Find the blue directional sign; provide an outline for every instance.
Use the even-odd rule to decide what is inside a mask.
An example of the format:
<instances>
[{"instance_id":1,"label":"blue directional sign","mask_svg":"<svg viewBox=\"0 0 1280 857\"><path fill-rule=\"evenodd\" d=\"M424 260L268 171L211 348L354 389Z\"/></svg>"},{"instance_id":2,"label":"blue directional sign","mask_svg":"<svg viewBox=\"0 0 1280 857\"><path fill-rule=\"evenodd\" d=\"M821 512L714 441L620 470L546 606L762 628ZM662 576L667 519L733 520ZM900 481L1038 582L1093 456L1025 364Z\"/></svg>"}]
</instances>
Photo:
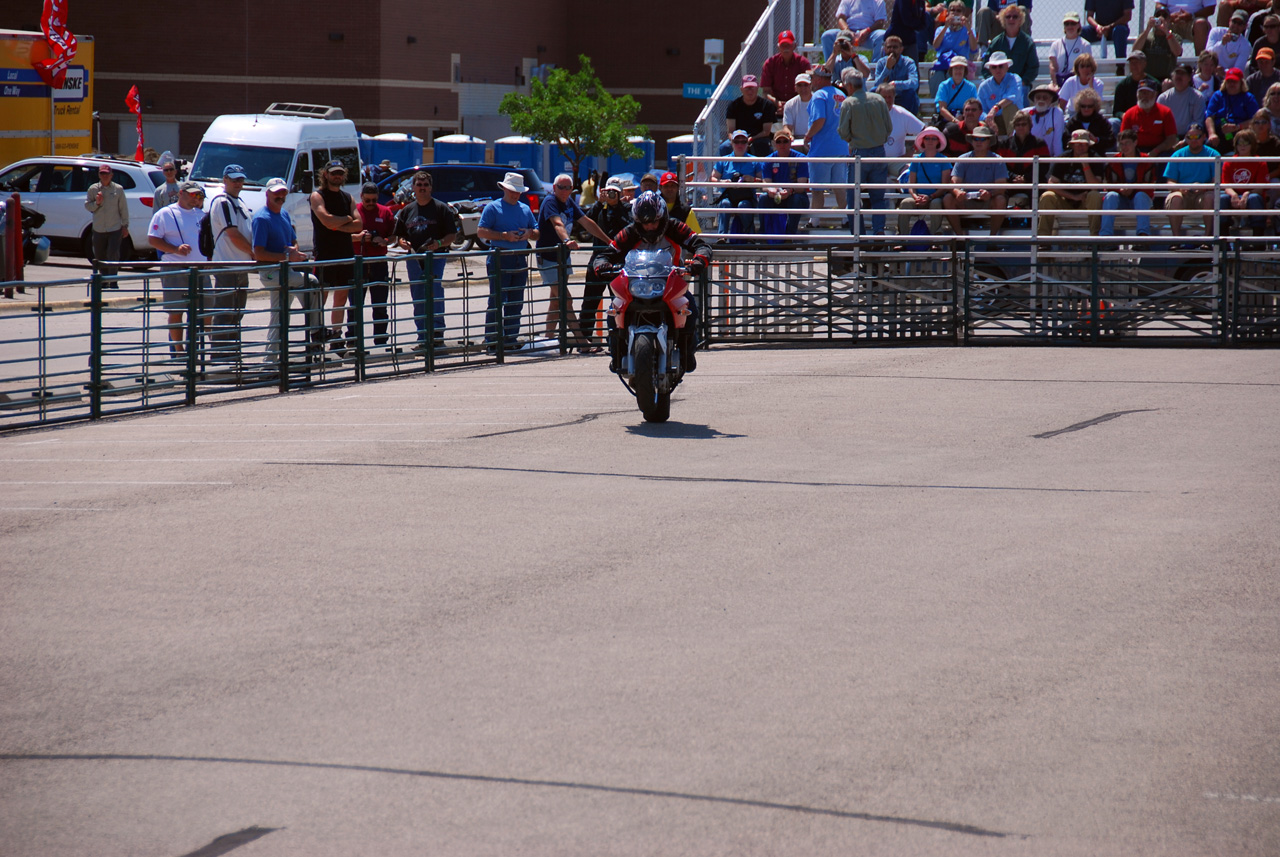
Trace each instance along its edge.
<instances>
[{"instance_id":1,"label":"blue directional sign","mask_svg":"<svg viewBox=\"0 0 1280 857\"><path fill-rule=\"evenodd\" d=\"M713 95L716 88L716 84L685 83L683 86L683 97L687 99L696 99L705 100Z\"/></svg>"}]
</instances>

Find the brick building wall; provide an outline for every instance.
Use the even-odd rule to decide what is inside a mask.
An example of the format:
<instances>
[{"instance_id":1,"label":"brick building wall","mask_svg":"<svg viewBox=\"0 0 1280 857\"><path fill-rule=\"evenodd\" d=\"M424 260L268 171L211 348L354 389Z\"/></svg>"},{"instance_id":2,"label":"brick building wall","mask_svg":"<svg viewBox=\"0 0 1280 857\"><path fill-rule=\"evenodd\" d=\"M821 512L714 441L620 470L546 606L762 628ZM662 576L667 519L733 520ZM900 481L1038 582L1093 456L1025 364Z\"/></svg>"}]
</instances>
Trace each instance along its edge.
<instances>
[{"instance_id":1,"label":"brick building wall","mask_svg":"<svg viewBox=\"0 0 1280 857\"><path fill-rule=\"evenodd\" d=\"M649 125L663 158L665 138L687 133L702 103L681 98L682 83L709 81L709 70L702 63L704 38L723 38L731 55L765 4L740 3L738 17L726 15L725 4L661 2L642 7L571 0L544 0L538 3L485 0L446 5L436 0L373 0L364 4L249 0L180 6L151 0L132 1L126 16L117 5L83 2L73 4L68 15L74 32L94 35L97 46L95 109L101 114L103 149L118 152L117 123L127 118L124 96L136 83L144 103L144 121L178 123L180 154L192 155L210 121L219 114L260 111L276 100L338 106L364 133L407 132L425 139L459 129L458 83L522 86L528 65L550 63L576 70L578 54L589 54L605 86L616 94L631 94L644 105L639 120ZM38 29L40 4L32 2L28 20L3 21L5 27Z\"/></svg>"}]
</instances>

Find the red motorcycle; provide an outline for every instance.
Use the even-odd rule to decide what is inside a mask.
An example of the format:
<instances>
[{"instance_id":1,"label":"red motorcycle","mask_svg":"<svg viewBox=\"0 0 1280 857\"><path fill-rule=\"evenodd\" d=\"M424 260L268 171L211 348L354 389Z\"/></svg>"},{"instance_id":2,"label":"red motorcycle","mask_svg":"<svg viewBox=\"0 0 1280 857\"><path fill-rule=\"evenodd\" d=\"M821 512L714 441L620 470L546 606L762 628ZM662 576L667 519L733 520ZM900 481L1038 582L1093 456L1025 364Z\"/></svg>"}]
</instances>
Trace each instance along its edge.
<instances>
[{"instance_id":1,"label":"red motorcycle","mask_svg":"<svg viewBox=\"0 0 1280 857\"><path fill-rule=\"evenodd\" d=\"M670 250L665 248L635 248L627 254L622 271L609 284L615 297L609 311L612 322L610 336L611 368L635 397L645 421L664 422L669 418L671 393L681 382L687 367L692 368L694 342L686 268L674 266Z\"/></svg>"}]
</instances>

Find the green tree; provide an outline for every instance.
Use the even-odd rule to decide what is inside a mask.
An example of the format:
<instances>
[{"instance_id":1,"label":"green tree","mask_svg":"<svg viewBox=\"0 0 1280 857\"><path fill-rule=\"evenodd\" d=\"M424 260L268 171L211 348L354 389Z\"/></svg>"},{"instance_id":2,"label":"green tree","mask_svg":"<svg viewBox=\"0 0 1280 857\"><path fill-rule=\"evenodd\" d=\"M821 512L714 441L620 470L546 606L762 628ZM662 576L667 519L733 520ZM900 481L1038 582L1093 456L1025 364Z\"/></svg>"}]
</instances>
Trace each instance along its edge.
<instances>
[{"instance_id":1,"label":"green tree","mask_svg":"<svg viewBox=\"0 0 1280 857\"><path fill-rule=\"evenodd\" d=\"M641 152L627 140L628 135L648 136L647 127L633 124L642 106L630 96L611 96L596 76L589 57L579 55L580 68L574 75L559 67L551 71L546 82L534 79L529 95L509 92L499 106L499 112L510 117L513 131L536 140L559 144L565 156L573 165L572 174L577 177L580 165L589 156L606 157L613 151L628 159L641 156Z\"/></svg>"}]
</instances>

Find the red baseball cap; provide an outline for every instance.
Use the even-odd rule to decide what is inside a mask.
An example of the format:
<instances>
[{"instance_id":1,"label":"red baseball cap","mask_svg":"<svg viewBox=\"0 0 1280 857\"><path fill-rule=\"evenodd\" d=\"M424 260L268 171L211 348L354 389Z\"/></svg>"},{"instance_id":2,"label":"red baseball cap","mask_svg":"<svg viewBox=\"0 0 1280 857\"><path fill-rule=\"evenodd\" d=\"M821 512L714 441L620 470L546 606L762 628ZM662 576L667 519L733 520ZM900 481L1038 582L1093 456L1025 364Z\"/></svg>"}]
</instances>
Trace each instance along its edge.
<instances>
[{"instance_id":1,"label":"red baseball cap","mask_svg":"<svg viewBox=\"0 0 1280 857\"><path fill-rule=\"evenodd\" d=\"M787 42L795 44L797 40L793 32L789 30L784 30L778 35L777 42L780 44Z\"/></svg>"},{"instance_id":2,"label":"red baseball cap","mask_svg":"<svg viewBox=\"0 0 1280 857\"><path fill-rule=\"evenodd\" d=\"M659 182L660 186L670 183L678 183L678 178L674 172L665 172L661 177Z\"/></svg>"},{"instance_id":3,"label":"red baseball cap","mask_svg":"<svg viewBox=\"0 0 1280 857\"><path fill-rule=\"evenodd\" d=\"M1229 69L1225 72L1224 79L1233 79L1243 81L1244 77L1243 70L1234 67Z\"/></svg>"}]
</instances>

